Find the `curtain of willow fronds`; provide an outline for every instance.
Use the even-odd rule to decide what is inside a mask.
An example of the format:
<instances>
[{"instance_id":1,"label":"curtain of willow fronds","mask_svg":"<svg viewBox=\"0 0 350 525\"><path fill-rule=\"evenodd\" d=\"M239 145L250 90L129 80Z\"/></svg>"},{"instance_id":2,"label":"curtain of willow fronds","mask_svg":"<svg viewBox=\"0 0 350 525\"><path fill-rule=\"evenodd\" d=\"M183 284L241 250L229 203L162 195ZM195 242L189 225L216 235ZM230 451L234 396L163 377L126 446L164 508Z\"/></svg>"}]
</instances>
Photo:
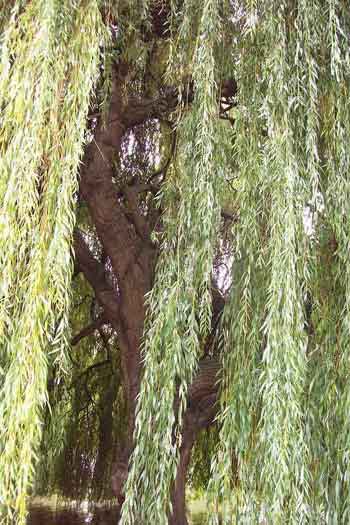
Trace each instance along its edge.
<instances>
[{"instance_id":1,"label":"curtain of willow fronds","mask_svg":"<svg viewBox=\"0 0 350 525\"><path fill-rule=\"evenodd\" d=\"M253 111L248 142L259 125L258 147L248 147L242 159L241 115L245 106L242 98L249 87L242 77L242 65L250 69L249 57L258 55L252 45L240 53L237 69L240 91L239 117L236 122L237 135L235 149L240 169L240 223L237 228L240 236L240 250L246 251L242 270L236 261L233 268L233 296L226 309L223 326L227 336L226 348L232 355L223 354L225 375L221 400L221 432L219 449L213 463L213 480L211 486L214 496L231 499L233 458L237 459L236 513L224 517L224 522L258 522L262 512L274 523L301 523L326 516L327 522L338 523L339 516L347 523L348 433L346 410L348 406L347 377L348 316L346 300L339 309L339 304L347 295L346 256L349 252L347 227L348 127L348 27L341 26L341 19L346 17L342 2L329 2L328 6L316 1L266 2L259 13L256 2L246 3L247 21L254 21L254 36L260 48L265 47L265 56L258 57L255 75L251 80L260 97ZM314 254L330 226L316 227L326 213L338 239L343 239L344 255L335 272L313 270L325 263L327 256ZM307 291L313 293L313 319L319 322L315 335L308 343L304 312ZM315 212L312 226L321 237L316 243L302 219L307 206ZM260 236L251 235L255 227L245 228L247 217L257 217L252 225L264 226ZM328 507L333 505L329 484L337 498L342 498L335 515ZM334 423L341 420L333 414L342 411L342 428L336 440ZM342 381L334 379L340 356L343 364ZM336 324L342 324L343 352L339 347ZM260 267L263 271L258 280L252 282L252 270ZM247 199L250 182L255 190L254 198ZM261 116L266 120L267 133L261 133ZM261 177L252 182L254 169ZM321 179L328 190L323 197ZM264 164L256 153L260 146ZM330 41L322 46L325 33ZM265 292L267 296L265 308L262 299ZM262 315L265 321L259 334ZM265 147L261 135L267 135ZM233 321L231 327L227 327L230 316ZM251 282L256 286L248 293ZM337 272L343 271L342 281ZM337 291L334 281L341 287Z\"/></svg>"},{"instance_id":2,"label":"curtain of willow fronds","mask_svg":"<svg viewBox=\"0 0 350 525\"><path fill-rule=\"evenodd\" d=\"M188 386L196 369L200 346L200 337L209 331L211 315L211 276L215 242L220 216L218 197L220 174L216 161L216 123L218 116L218 92L216 83L215 50L220 38L219 3L215 0L206 0L200 5L201 13L199 27L192 67L195 97L192 110L184 117L180 130L184 145L180 154L179 181L170 180L165 196L171 209L165 217L167 232L157 269L157 280L148 300L148 325L145 332L144 349L145 370L140 393L135 435L136 445L133 457L132 469L128 478L122 523L129 524L139 521L145 524L167 524L170 485L175 476L177 461L177 448ZM178 419L175 423L174 402L178 398ZM178 202L172 200L171 194L177 196ZM173 185L178 186L174 192Z\"/></svg>"},{"instance_id":3,"label":"curtain of willow fronds","mask_svg":"<svg viewBox=\"0 0 350 525\"><path fill-rule=\"evenodd\" d=\"M307 448L307 458L309 471L307 473L307 496L309 505L304 511L305 515L304 520L319 520L321 515L320 505L316 503L316 489L314 472L315 454L319 454L319 448L314 440L318 430L317 418L320 412L319 407L313 405L311 391L320 367L315 354L315 348L311 334L310 308L307 306L313 296L313 309L317 310L317 301L313 294L313 271L315 267L315 243L311 232L315 227L315 218L322 204L321 187L322 165L320 158L320 113L319 109L321 61L318 59L321 55L324 21L324 11L318 0L306 1L299 2L295 24L294 45L296 50L295 65L297 72L297 87L298 101L296 109L295 130L295 147L299 168L305 180L306 186L306 195L304 206L307 204L312 224L305 227L309 230L309 235L301 243L300 260L303 265L304 281L304 292L303 297L306 315L305 328L308 335L307 348L308 357L306 385L305 389L303 407L305 425L303 439Z\"/></svg>"},{"instance_id":4,"label":"curtain of willow fronds","mask_svg":"<svg viewBox=\"0 0 350 525\"><path fill-rule=\"evenodd\" d=\"M2 34L4 28L7 24L11 17L12 16L16 16L19 12L23 4L25 4L26 0L21 1L23 2L17 1L17 2L5 0L0 0L0 34Z\"/></svg>"},{"instance_id":5,"label":"curtain of willow fronds","mask_svg":"<svg viewBox=\"0 0 350 525\"><path fill-rule=\"evenodd\" d=\"M0 86L1 127L0 140L1 157L0 166L0 264L1 286L0 321L1 360L0 421L0 503L5 507L5 523L24 523L26 494L33 477L33 467L41 432L41 410L46 401L47 366L49 357L48 348L55 348L55 359L64 367L70 293L72 230L75 222L74 207L74 195L77 189L76 173L81 155L90 94L97 73L99 54L103 33L97 2L93 0L72 5L71 1L37 0L28 4L18 17L13 16L3 32L1 45Z\"/></svg>"},{"instance_id":6,"label":"curtain of willow fronds","mask_svg":"<svg viewBox=\"0 0 350 525\"><path fill-rule=\"evenodd\" d=\"M235 51L236 65L233 74L239 86L235 123L234 148L234 160L238 167L236 200L239 211L239 224L233 229L237 239L232 274L233 283L229 301L225 308L222 322L223 338L223 365L224 375L221 387L221 409L219 417L220 429L218 450L212 461L212 478L209 484L209 493L212 515L212 523L218 523L218 517L215 512L218 500L222 503L230 501L232 493L232 465L234 461L239 467L240 484L245 486L250 503L254 496L254 484L249 482L249 469L243 470L249 458L249 451L254 435L256 402L258 395L258 354L261 343L260 330L265 299L263 289L264 275L263 254L259 253L265 234L264 198L261 169L264 121L261 116L262 92L260 69L264 58L262 37L254 28L255 13L252 9L250 18L252 23L247 23L239 40ZM223 519L231 523L232 508L223 509ZM234 343L234 351L229 350Z\"/></svg>"},{"instance_id":7,"label":"curtain of willow fronds","mask_svg":"<svg viewBox=\"0 0 350 525\"><path fill-rule=\"evenodd\" d=\"M196 39L192 37L197 33L199 20L201 16L202 3L195 0L187 0L181 10L177 4L177 0L171 0L171 10L169 20L169 32L170 36L168 62L168 66L166 74L172 84L184 78L190 78L192 74L193 57L196 49Z\"/></svg>"},{"instance_id":8,"label":"curtain of willow fronds","mask_svg":"<svg viewBox=\"0 0 350 525\"><path fill-rule=\"evenodd\" d=\"M327 27L327 57L330 64L323 91L324 116L325 170L324 197L329 237L322 247L324 252L328 252L328 257L322 256L333 279L330 288L329 296L325 298L328 276L324 276L325 284L318 282L318 301L323 308L318 315L325 313L319 335L323 336L320 342L324 348L324 374L328 372L329 378L322 390L319 385L315 393L315 402L326 416L319 423L322 430L321 451L321 459L316 479L319 489L319 501L325 494L327 503L323 505L327 523L348 523L350 518L349 485L350 466L349 461L350 450L348 417L350 404L349 387L349 335L350 311L349 296L350 288L349 259L350 237L349 223L350 171L350 114L348 105L350 82L350 63L349 56L350 34L349 16L342 2L328 1L325 15ZM337 427L337 435L333 434Z\"/></svg>"},{"instance_id":9,"label":"curtain of willow fronds","mask_svg":"<svg viewBox=\"0 0 350 525\"><path fill-rule=\"evenodd\" d=\"M269 188L271 203L269 222L268 261L270 275L264 330L266 341L262 361L263 366L261 378L262 406L259 439L260 448L259 455L261 497L266 507L267 519L275 523L304 523L307 519L307 510L309 483L308 474L309 460L305 437L303 402L307 368L306 345L307 341L304 325L303 289L305 280L303 210L306 200L306 181L301 177L304 157L297 156L295 121L300 103L298 88L298 71L293 64L294 46L288 34L292 26L287 2L279 3L271 2L268 7L266 27L267 36L271 50L266 64L269 77L265 104L269 139L267 143L265 162L265 183ZM279 40L277 44L273 43L277 33Z\"/></svg>"}]
</instances>

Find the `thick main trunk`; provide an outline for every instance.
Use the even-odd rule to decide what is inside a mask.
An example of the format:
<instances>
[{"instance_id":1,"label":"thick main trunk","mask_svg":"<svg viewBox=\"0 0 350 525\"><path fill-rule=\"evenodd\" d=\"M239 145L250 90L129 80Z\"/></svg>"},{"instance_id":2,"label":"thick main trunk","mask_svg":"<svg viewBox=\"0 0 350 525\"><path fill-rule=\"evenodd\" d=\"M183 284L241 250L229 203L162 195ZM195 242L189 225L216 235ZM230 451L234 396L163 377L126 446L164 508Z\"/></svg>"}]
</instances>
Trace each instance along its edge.
<instances>
[{"instance_id":1,"label":"thick main trunk","mask_svg":"<svg viewBox=\"0 0 350 525\"><path fill-rule=\"evenodd\" d=\"M113 79L112 98L106 128L99 126L95 133L95 140L88 145L81 174L80 192L87 204L99 238L110 260L118 285L118 291L111 285L104 272L104 266L93 257L81 234L77 233L75 239L75 249L79 266L94 289L99 303L104 311L104 315L118 334L125 397L128 407L128 420L126 438L113 468L112 481L113 491L121 508L124 499L123 486L127 476L129 459L133 448L133 434L135 422L136 402L140 387L141 365L140 344L144 326L145 310L144 297L151 290L157 252L150 239L150 223L144 215L137 210L137 199L130 188L124 188L126 207L121 205L118 195L119 191L114 182L114 169L116 155L120 149L123 136L127 129L149 118L164 115L176 104L177 98L171 90L158 100L129 101L128 105L124 105L122 94L123 74L115 72ZM201 363L200 371L190 390L188 407L183 430L183 439L178 470L172 494L174 512L170 519L171 525L186 525L185 496L186 477L192 448L199 431L212 422L215 412L215 402L217 395L217 364L208 364L207 360Z\"/></svg>"},{"instance_id":2,"label":"thick main trunk","mask_svg":"<svg viewBox=\"0 0 350 525\"><path fill-rule=\"evenodd\" d=\"M118 334L125 400L128 406L128 419L127 438L121 460L129 457L135 420L136 399L139 391L141 363L140 354L140 342L143 330L145 312L144 297L151 287L157 249L151 243L145 217L135 209L128 213L127 206L121 205L118 195L119 189L114 182L115 159L120 150L123 137L129 127L153 114L154 104L147 102L124 106L121 88L125 79L122 69L113 73L112 94L106 128L101 124L96 128L94 140L87 147L81 174L80 193L88 205L90 214L100 241L111 262L118 285L118 290L111 288L101 290L101 286L97 286L94 268L84 266L84 272L89 281L93 285L100 304L104 309L106 316ZM128 202L133 196L126 194ZM84 255L82 248L79 253Z\"/></svg>"}]
</instances>

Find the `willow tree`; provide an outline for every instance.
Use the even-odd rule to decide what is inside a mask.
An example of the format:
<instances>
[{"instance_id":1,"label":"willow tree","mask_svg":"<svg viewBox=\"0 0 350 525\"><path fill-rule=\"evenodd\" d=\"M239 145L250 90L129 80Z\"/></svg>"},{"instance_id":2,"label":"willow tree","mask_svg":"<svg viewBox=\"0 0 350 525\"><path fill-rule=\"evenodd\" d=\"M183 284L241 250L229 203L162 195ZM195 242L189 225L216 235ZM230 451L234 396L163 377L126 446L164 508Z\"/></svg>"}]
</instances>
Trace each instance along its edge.
<instances>
[{"instance_id":1,"label":"willow tree","mask_svg":"<svg viewBox=\"0 0 350 525\"><path fill-rule=\"evenodd\" d=\"M211 468L207 489L213 524L218 522L216 511L220 503L223 523L258 523L263 516L270 523L349 523L350 421L349 343L350 339L350 84L350 12L345 0L148 0L1 0L0 5L0 345L0 506L4 523L25 523L27 495L34 492L58 492L67 497L117 497L121 525L186 524L185 487L191 452L202 431L216 422L209 441L201 436L202 457ZM225 283L225 268L229 268L229 290Z\"/></svg>"}]
</instances>

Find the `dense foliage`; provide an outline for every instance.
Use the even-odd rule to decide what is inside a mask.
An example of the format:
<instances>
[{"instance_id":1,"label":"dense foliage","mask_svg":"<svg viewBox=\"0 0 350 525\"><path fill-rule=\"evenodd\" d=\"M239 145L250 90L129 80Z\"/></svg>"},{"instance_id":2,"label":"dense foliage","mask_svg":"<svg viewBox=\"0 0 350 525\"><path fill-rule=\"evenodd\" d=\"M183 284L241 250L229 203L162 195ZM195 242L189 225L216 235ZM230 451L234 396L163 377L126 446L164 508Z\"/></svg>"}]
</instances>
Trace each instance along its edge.
<instances>
[{"instance_id":1,"label":"dense foliage","mask_svg":"<svg viewBox=\"0 0 350 525\"><path fill-rule=\"evenodd\" d=\"M122 457L119 465L130 463L124 490L121 524L165 525L170 518L173 486L189 438L189 452L196 440L191 482L206 484L214 524L218 522L218 501L222 504L224 523L257 523L264 515L269 523L349 523L349 464L350 218L350 12L345 0L130 0L0 0L0 508L5 523L24 524L27 496L33 488L36 493L58 492L67 497L110 498L115 457ZM220 360L220 394L213 414L198 422L208 406L197 408L197 430L209 427L217 413L216 426L204 434L191 433L196 380L205 363ZM215 293L226 295L222 315L216 311Z\"/></svg>"}]
</instances>

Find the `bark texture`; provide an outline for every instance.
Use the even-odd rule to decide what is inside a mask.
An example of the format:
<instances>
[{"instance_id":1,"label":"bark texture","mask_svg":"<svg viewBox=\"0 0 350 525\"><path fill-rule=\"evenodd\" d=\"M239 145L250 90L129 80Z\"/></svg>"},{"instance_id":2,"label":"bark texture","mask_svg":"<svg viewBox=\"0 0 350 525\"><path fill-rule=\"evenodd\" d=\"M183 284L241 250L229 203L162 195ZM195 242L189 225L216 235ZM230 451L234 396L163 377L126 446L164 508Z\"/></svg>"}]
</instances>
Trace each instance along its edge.
<instances>
[{"instance_id":1,"label":"bark texture","mask_svg":"<svg viewBox=\"0 0 350 525\"><path fill-rule=\"evenodd\" d=\"M188 406L185 416L182 434L182 444L180 450L180 458L176 478L171 496L173 512L169 519L169 525L187 525L185 494L186 484L186 477L191 456L191 451L200 431L212 424L216 415L217 409L216 403L218 391L218 383L220 376L220 365L218 360L213 358L206 358L200 362L198 374L190 388Z\"/></svg>"},{"instance_id":2,"label":"bark texture","mask_svg":"<svg viewBox=\"0 0 350 525\"><path fill-rule=\"evenodd\" d=\"M127 130L152 118L164 119L173 110L177 100L175 90L167 89L156 99L124 99L123 89L128 69L123 65L113 71L112 94L106 127L98 123L94 135L94 140L87 146L81 171L80 186L80 196L87 204L92 221L104 251L110 261L117 285L113 285L107 275L105 265L93 256L83 232L76 230L74 244L76 260L76 272L82 272L94 291L99 305L104 310L100 320L82 330L75 338L76 343L104 322L110 324L117 334L120 351L124 393L127 404L128 421L126 442L119 447L120 451L113 468L112 487L120 508L124 500L123 487L128 471L128 463L133 447L132 435L134 430L136 401L140 386L141 363L140 354L140 344L144 326L145 314L144 296L151 290L157 257L157 247L150 241L155 217L141 212L138 205L138 193L148 189L134 182L119 188L115 181L115 162L120 152L123 138ZM190 390L188 408L184 419L183 438L178 471L172 494L173 515L168 518L171 525L186 525L185 496L186 475L192 448L200 430L212 422L215 415L215 403L217 395L217 383L218 361L204 359L200 364L199 373Z\"/></svg>"}]
</instances>

